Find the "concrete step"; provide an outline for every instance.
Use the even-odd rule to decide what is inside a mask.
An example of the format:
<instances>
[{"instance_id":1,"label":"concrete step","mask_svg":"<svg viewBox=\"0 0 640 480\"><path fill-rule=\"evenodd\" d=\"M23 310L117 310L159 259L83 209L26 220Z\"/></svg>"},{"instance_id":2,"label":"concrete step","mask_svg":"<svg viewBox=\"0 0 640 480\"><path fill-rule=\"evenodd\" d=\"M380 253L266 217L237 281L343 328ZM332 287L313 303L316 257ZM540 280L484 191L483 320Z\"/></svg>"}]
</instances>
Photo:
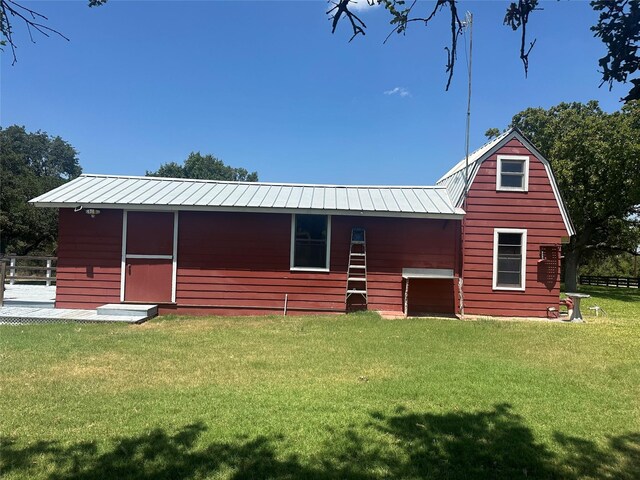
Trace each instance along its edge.
<instances>
[{"instance_id":1,"label":"concrete step","mask_svg":"<svg viewBox=\"0 0 640 480\"><path fill-rule=\"evenodd\" d=\"M54 309L54 301L43 301L24 299L26 300L20 300L10 299L4 301L3 305L6 306L18 307L33 308L49 308Z\"/></svg>"},{"instance_id":2,"label":"concrete step","mask_svg":"<svg viewBox=\"0 0 640 480\"><path fill-rule=\"evenodd\" d=\"M158 306L151 304L107 304L97 308L96 311L98 315L122 316L143 316L150 318L157 316L158 312Z\"/></svg>"}]
</instances>

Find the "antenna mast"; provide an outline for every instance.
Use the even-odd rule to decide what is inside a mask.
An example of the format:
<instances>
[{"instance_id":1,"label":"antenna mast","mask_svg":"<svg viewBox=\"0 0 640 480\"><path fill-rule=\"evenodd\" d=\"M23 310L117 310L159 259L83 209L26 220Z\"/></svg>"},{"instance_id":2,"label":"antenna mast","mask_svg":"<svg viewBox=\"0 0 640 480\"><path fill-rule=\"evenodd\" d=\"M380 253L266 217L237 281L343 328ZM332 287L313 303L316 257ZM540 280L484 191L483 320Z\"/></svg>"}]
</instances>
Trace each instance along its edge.
<instances>
[{"instance_id":1,"label":"antenna mast","mask_svg":"<svg viewBox=\"0 0 640 480\"><path fill-rule=\"evenodd\" d=\"M468 172L469 162L469 145L470 127L471 105L472 81L472 37L473 15L471 12L467 11L465 17L464 28L469 28L469 46L468 69L468 97L466 123L466 136L465 175L465 180L463 196L463 201L466 205L466 200L468 192L469 182L469 176Z\"/></svg>"},{"instance_id":2,"label":"antenna mast","mask_svg":"<svg viewBox=\"0 0 640 480\"><path fill-rule=\"evenodd\" d=\"M463 28L469 28L469 43L468 68L468 98L467 107L465 144L466 152L465 159L464 182L464 187L462 201L462 207L466 210L466 206L469 184L469 176L468 172L469 162L469 148L470 126L471 105L472 65L472 32L473 16L471 12L467 11L465 17ZM459 300L459 306L460 316L464 319L464 302L463 279L465 274L464 261L464 256L460 255L460 276L458 280ZM464 250L465 234L465 223L463 219L461 223L461 245ZM465 41L465 53L466 51L466 39Z\"/></svg>"}]
</instances>

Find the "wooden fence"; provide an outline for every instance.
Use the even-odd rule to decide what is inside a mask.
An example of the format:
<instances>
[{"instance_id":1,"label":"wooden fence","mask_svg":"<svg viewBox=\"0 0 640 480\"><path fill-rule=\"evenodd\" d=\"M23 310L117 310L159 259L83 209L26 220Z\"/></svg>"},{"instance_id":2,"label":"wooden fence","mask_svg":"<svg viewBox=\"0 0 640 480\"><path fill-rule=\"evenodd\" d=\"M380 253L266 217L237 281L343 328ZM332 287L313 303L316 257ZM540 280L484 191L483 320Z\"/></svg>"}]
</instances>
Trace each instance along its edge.
<instances>
[{"instance_id":1,"label":"wooden fence","mask_svg":"<svg viewBox=\"0 0 640 480\"><path fill-rule=\"evenodd\" d=\"M640 281L640 277L629 277L607 276L601 276L581 275L579 278L580 285L585 285L602 286L613 287L639 288Z\"/></svg>"},{"instance_id":2,"label":"wooden fence","mask_svg":"<svg viewBox=\"0 0 640 480\"><path fill-rule=\"evenodd\" d=\"M48 286L52 285L56 280L56 269L57 257L49 256L26 256L8 255L0 259L5 266L5 277L2 279L9 282L13 286L17 282L43 282Z\"/></svg>"},{"instance_id":3,"label":"wooden fence","mask_svg":"<svg viewBox=\"0 0 640 480\"><path fill-rule=\"evenodd\" d=\"M5 285L7 282L11 285L18 283L43 283L47 286L50 286L56 282L56 269L57 257L49 256L26 256L8 255L0 258L0 307L4 302L4 297Z\"/></svg>"}]
</instances>

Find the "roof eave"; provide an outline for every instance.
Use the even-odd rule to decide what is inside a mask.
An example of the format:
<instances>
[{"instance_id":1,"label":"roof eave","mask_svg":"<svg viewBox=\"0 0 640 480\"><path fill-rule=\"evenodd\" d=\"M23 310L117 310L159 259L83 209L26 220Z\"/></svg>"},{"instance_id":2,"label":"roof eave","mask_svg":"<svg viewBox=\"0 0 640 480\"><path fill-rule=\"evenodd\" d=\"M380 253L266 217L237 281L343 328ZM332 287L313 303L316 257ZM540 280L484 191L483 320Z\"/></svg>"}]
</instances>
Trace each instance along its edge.
<instances>
[{"instance_id":1,"label":"roof eave","mask_svg":"<svg viewBox=\"0 0 640 480\"><path fill-rule=\"evenodd\" d=\"M81 205L62 202L39 202L34 199L28 203L40 208L71 208L82 207L82 209L92 208L97 209L114 209L132 211L192 211L215 212L248 213L322 214L326 215L349 216L388 217L461 220L465 214L464 210L457 208L450 213L383 211L359 210L322 209L302 208L280 208L240 207L201 206L193 205L175 205L119 204L85 203Z\"/></svg>"}]
</instances>

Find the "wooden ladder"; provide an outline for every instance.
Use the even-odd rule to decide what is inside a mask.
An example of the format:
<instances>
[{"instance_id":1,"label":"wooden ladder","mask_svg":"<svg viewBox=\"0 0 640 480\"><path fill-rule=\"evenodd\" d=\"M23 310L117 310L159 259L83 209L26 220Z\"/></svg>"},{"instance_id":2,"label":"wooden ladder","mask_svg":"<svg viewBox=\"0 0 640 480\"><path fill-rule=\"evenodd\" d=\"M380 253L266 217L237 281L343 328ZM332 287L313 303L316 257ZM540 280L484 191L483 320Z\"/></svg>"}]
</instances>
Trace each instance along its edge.
<instances>
[{"instance_id":1,"label":"wooden ladder","mask_svg":"<svg viewBox=\"0 0 640 480\"><path fill-rule=\"evenodd\" d=\"M366 307L368 294L367 289L367 272L366 249L366 234L364 228L353 228L351 232L351 236L349 258L345 299L345 305L351 296L356 295L363 297L365 307Z\"/></svg>"}]
</instances>

